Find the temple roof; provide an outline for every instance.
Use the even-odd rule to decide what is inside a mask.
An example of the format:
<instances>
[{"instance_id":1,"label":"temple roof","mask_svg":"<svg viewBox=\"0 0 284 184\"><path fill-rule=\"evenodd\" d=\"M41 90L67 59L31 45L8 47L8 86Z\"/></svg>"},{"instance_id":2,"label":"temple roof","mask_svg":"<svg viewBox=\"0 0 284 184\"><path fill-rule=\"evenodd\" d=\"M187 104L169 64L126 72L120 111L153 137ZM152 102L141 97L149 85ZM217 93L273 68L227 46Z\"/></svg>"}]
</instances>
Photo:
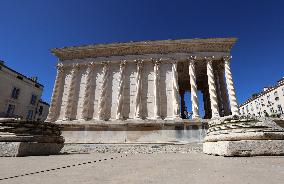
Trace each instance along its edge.
<instances>
[{"instance_id":1,"label":"temple roof","mask_svg":"<svg viewBox=\"0 0 284 184\"><path fill-rule=\"evenodd\" d=\"M199 39L187 39L171 40L149 41L142 41L132 42L118 43L100 44L96 44L79 46L75 46L59 48L55 48L51 50L54 55L58 57L61 61L66 60L78 59L87 58L102 57L115 56L132 55L149 54L155 54L178 53L182 53L205 52L229 52L234 44L238 40L235 38L215 38Z\"/></svg>"}]
</instances>

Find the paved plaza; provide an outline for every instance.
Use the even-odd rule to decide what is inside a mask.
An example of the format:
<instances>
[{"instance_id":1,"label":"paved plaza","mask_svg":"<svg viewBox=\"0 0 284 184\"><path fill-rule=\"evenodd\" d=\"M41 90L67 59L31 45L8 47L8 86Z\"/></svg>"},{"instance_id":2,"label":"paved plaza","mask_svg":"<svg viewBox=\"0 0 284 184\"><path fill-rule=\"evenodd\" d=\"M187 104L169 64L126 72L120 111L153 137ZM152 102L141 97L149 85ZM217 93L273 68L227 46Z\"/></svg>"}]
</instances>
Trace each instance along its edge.
<instances>
[{"instance_id":1,"label":"paved plaza","mask_svg":"<svg viewBox=\"0 0 284 184\"><path fill-rule=\"evenodd\" d=\"M283 183L284 179L284 157L217 157L195 152L189 153L164 153L142 154L108 153L98 153L70 154L53 156L49 156L6 158L0 158L1 167L0 172L0 183L47 183L52 184L64 182L64 184L75 183L171 183L232 183L251 183L249 184L258 183Z\"/></svg>"}]
</instances>

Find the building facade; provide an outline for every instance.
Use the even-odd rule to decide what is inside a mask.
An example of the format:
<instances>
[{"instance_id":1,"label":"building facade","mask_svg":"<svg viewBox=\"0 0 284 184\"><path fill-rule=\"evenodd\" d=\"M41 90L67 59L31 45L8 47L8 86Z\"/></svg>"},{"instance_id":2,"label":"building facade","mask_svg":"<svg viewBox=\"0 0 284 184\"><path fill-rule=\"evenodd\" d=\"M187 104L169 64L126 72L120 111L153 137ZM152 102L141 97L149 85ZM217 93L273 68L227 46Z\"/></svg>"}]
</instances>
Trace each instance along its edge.
<instances>
[{"instance_id":1,"label":"building facade","mask_svg":"<svg viewBox=\"0 0 284 184\"><path fill-rule=\"evenodd\" d=\"M45 121L48 115L50 105L48 103L41 100L39 100L35 119L37 121Z\"/></svg>"},{"instance_id":2,"label":"building facade","mask_svg":"<svg viewBox=\"0 0 284 184\"><path fill-rule=\"evenodd\" d=\"M280 116L283 114L284 102L284 77L277 82L277 84L271 87L265 87L263 91L259 93L253 94L253 96L245 102L239 106L240 112L243 115L247 115L259 117L276 116Z\"/></svg>"},{"instance_id":3,"label":"building facade","mask_svg":"<svg viewBox=\"0 0 284 184\"><path fill-rule=\"evenodd\" d=\"M37 120L39 103L43 90L44 86L42 84L38 83L36 77L32 78L27 77L24 75L17 72L5 65L2 60L0 63L0 117L12 117L24 119L29 120ZM47 116L43 117L39 118L45 120Z\"/></svg>"},{"instance_id":4,"label":"building facade","mask_svg":"<svg viewBox=\"0 0 284 184\"><path fill-rule=\"evenodd\" d=\"M238 114L238 108L234 88L230 66L230 57L229 53L232 46L235 42L235 39L194 39L192 40L174 40L160 41L138 42L97 45L78 47L70 47L59 49L53 49L53 53L59 58L59 62L57 66L57 74L48 119L49 121L96 120L114 120L118 119L122 120L133 119L177 119L181 118L181 103L184 104L182 96L186 90L190 91L193 110L193 119L197 118L201 118L199 114L199 104L197 94L199 89L203 94L203 101L206 113L205 118L214 118L231 114Z\"/></svg>"}]
</instances>

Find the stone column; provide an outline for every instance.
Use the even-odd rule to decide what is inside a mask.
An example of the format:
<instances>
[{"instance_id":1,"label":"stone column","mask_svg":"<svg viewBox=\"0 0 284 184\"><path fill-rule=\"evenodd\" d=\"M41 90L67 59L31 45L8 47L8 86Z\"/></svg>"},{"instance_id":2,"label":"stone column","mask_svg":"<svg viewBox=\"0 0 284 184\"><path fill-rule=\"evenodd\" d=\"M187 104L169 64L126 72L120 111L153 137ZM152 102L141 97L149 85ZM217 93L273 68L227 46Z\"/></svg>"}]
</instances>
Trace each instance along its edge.
<instances>
[{"instance_id":1,"label":"stone column","mask_svg":"<svg viewBox=\"0 0 284 184\"><path fill-rule=\"evenodd\" d=\"M160 113L160 102L159 104L160 92L159 84L160 78L160 62L158 59L156 62L155 60L154 67L154 119L159 119L161 118Z\"/></svg>"},{"instance_id":2,"label":"stone column","mask_svg":"<svg viewBox=\"0 0 284 184\"><path fill-rule=\"evenodd\" d=\"M220 88L221 95L223 106L224 112L224 116L228 115L230 114L230 110L228 101L227 86L226 88L225 77L224 69L225 68L221 67L219 73L218 72L219 76Z\"/></svg>"},{"instance_id":3,"label":"stone column","mask_svg":"<svg viewBox=\"0 0 284 184\"><path fill-rule=\"evenodd\" d=\"M221 94L220 82L219 77L219 67L217 67L215 71L214 69L214 74L216 87L217 97L218 103L219 115L222 116L223 116L223 104Z\"/></svg>"},{"instance_id":4,"label":"stone column","mask_svg":"<svg viewBox=\"0 0 284 184\"><path fill-rule=\"evenodd\" d=\"M84 93L83 102L83 108L81 116L82 119L86 120L91 118L89 113L91 106L90 108L91 95L92 89L91 85L92 81L92 76L94 68L94 64L92 61L90 64L89 62L86 72L86 85Z\"/></svg>"},{"instance_id":5,"label":"stone column","mask_svg":"<svg viewBox=\"0 0 284 184\"><path fill-rule=\"evenodd\" d=\"M59 96L62 91L62 83L64 75L64 71L63 66L62 64L58 64L57 67L57 73L53 90L53 93L51 99L51 104L49 109L49 113L47 118L46 121L51 122L57 121L56 120L57 111L59 110L59 105L58 103L60 99L59 100Z\"/></svg>"},{"instance_id":6,"label":"stone column","mask_svg":"<svg viewBox=\"0 0 284 184\"><path fill-rule=\"evenodd\" d=\"M136 96L135 100L136 98L135 114L135 118L137 119L142 118L141 109L142 104L141 101L142 84L142 78L141 80L142 75L143 65L143 61L139 60L137 62L137 68L136 85Z\"/></svg>"},{"instance_id":7,"label":"stone column","mask_svg":"<svg viewBox=\"0 0 284 184\"><path fill-rule=\"evenodd\" d=\"M118 100L117 105L118 103L117 110L116 119L123 119L123 103L124 95L125 79L126 62L127 61L122 61L120 64L120 78L119 87Z\"/></svg>"},{"instance_id":8,"label":"stone column","mask_svg":"<svg viewBox=\"0 0 284 184\"><path fill-rule=\"evenodd\" d=\"M65 115L64 120L71 120L75 117L73 117L74 105L74 96L76 91L75 90L76 88L77 74L79 70L80 65L79 64L75 64L72 66L71 75L71 80L69 90L67 101L67 103L65 111Z\"/></svg>"},{"instance_id":9,"label":"stone column","mask_svg":"<svg viewBox=\"0 0 284 184\"><path fill-rule=\"evenodd\" d=\"M108 88L107 90L109 78L109 63L105 62L102 62L103 66L103 77L101 93L99 104L98 115L99 113L99 119L102 120L107 120L106 110L107 106L107 96Z\"/></svg>"},{"instance_id":10,"label":"stone column","mask_svg":"<svg viewBox=\"0 0 284 184\"><path fill-rule=\"evenodd\" d=\"M228 56L223 58L225 63L225 73L227 86L230 103L230 107L232 112L232 115L238 115L239 113L237 101L234 86L232 76L230 65L230 61L231 57Z\"/></svg>"},{"instance_id":11,"label":"stone column","mask_svg":"<svg viewBox=\"0 0 284 184\"><path fill-rule=\"evenodd\" d=\"M172 80L173 84L172 85L173 89L172 93L173 97L173 119L180 119L180 99L179 95L178 78L177 65L177 61L173 61L172 64Z\"/></svg>"},{"instance_id":12,"label":"stone column","mask_svg":"<svg viewBox=\"0 0 284 184\"><path fill-rule=\"evenodd\" d=\"M195 119L200 118L199 113L199 107L197 90L196 77L195 67L196 57L191 57L189 60L189 75L190 77L191 93L192 111L193 111L192 118L193 119Z\"/></svg>"},{"instance_id":13,"label":"stone column","mask_svg":"<svg viewBox=\"0 0 284 184\"><path fill-rule=\"evenodd\" d=\"M208 81L209 91L210 99L212 114L212 118L216 118L220 117L218 109L217 97L215 81L214 80L214 74L212 65L213 57L209 57L205 58L207 62L207 71Z\"/></svg>"}]
</instances>

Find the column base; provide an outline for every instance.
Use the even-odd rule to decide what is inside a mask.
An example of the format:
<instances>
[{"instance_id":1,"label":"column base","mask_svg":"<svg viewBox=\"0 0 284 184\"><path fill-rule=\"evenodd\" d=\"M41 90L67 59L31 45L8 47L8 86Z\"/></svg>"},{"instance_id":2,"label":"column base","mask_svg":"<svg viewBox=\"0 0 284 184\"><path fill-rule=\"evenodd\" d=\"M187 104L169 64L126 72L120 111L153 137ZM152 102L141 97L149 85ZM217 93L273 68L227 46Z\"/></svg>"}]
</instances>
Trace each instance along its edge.
<instances>
[{"instance_id":1,"label":"column base","mask_svg":"<svg viewBox=\"0 0 284 184\"><path fill-rule=\"evenodd\" d=\"M216 119L220 118L220 115L217 113L213 114L212 112L212 116L211 119Z\"/></svg>"},{"instance_id":2,"label":"column base","mask_svg":"<svg viewBox=\"0 0 284 184\"><path fill-rule=\"evenodd\" d=\"M197 120L202 118L199 116L192 116L192 119L197 119Z\"/></svg>"},{"instance_id":3,"label":"column base","mask_svg":"<svg viewBox=\"0 0 284 184\"><path fill-rule=\"evenodd\" d=\"M173 120L182 120L182 118L180 117L173 117Z\"/></svg>"}]
</instances>

